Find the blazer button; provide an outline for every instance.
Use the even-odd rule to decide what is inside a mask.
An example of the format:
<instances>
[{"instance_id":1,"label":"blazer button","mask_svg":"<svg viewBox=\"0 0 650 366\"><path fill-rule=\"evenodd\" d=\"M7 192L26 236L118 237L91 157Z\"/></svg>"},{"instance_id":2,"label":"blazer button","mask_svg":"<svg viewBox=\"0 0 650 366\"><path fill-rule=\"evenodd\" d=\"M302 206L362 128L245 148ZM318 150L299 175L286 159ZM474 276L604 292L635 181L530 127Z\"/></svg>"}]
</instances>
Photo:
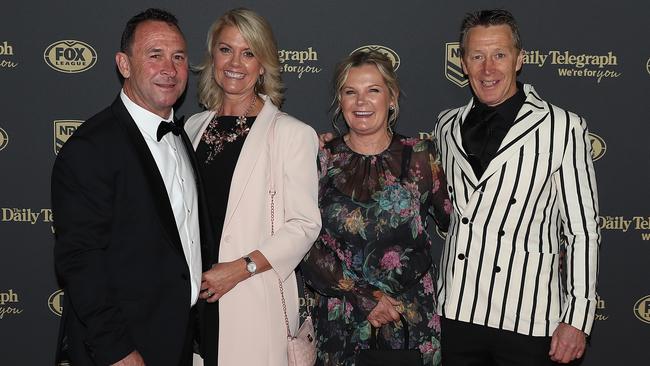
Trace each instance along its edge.
<instances>
[{"instance_id":1,"label":"blazer button","mask_svg":"<svg viewBox=\"0 0 650 366\"><path fill-rule=\"evenodd\" d=\"M501 230L500 230L498 234L500 235L498 236L504 236L505 235L505 231Z\"/></svg>"},{"instance_id":2,"label":"blazer button","mask_svg":"<svg viewBox=\"0 0 650 366\"><path fill-rule=\"evenodd\" d=\"M226 235L224 238L224 240L226 243L230 243L231 239L231 236L230 235Z\"/></svg>"},{"instance_id":3,"label":"blazer button","mask_svg":"<svg viewBox=\"0 0 650 366\"><path fill-rule=\"evenodd\" d=\"M510 200L510 204L512 205L516 203L517 202L515 198L513 198Z\"/></svg>"},{"instance_id":4,"label":"blazer button","mask_svg":"<svg viewBox=\"0 0 650 366\"><path fill-rule=\"evenodd\" d=\"M495 266L494 271L495 273L499 273L501 270L502 269L498 266Z\"/></svg>"},{"instance_id":5,"label":"blazer button","mask_svg":"<svg viewBox=\"0 0 650 366\"><path fill-rule=\"evenodd\" d=\"M463 260L465 259L465 255L461 253L459 255L458 253L458 258L459 260Z\"/></svg>"},{"instance_id":6,"label":"blazer button","mask_svg":"<svg viewBox=\"0 0 650 366\"><path fill-rule=\"evenodd\" d=\"M453 188L450 184L450 186L448 186L448 190L449 192L453 192Z\"/></svg>"},{"instance_id":7,"label":"blazer button","mask_svg":"<svg viewBox=\"0 0 650 366\"><path fill-rule=\"evenodd\" d=\"M465 217L463 217L461 221L463 224L467 224L469 221L469 219Z\"/></svg>"}]
</instances>

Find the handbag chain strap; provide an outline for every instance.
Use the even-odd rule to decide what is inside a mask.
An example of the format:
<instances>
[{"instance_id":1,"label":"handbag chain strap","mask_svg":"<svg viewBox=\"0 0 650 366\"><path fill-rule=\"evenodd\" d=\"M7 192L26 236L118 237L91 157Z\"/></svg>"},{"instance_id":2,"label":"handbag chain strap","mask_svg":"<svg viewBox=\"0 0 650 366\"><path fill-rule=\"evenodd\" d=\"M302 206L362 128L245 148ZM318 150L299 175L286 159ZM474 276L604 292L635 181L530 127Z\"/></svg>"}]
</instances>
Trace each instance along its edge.
<instances>
[{"instance_id":1,"label":"handbag chain strap","mask_svg":"<svg viewBox=\"0 0 650 366\"><path fill-rule=\"evenodd\" d=\"M269 150L270 182L269 197L270 195L270 210L271 232L271 236L274 236L275 230L274 224L275 218L274 212L275 212L274 198L276 194L273 177L273 151L275 131L275 124L281 112L276 112L276 113L269 129ZM287 337L291 338L290 327L287 313L282 281L278 275L278 281L281 297L282 305L287 333Z\"/></svg>"}]
</instances>

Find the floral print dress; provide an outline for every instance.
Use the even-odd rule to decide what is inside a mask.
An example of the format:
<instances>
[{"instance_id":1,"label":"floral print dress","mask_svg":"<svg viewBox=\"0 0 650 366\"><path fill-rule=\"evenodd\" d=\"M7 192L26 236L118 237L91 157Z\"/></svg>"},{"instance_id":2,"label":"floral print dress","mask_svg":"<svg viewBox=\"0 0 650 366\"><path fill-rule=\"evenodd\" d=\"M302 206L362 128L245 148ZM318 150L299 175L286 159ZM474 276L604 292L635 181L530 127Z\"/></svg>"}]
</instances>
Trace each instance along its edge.
<instances>
[{"instance_id":1,"label":"floral print dress","mask_svg":"<svg viewBox=\"0 0 650 366\"><path fill-rule=\"evenodd\" d=\"M398 308L409 324L410 349L420 349L425 366L440 364L440 318L434 313L436 296L435 271L430 253L431 243L426 228L427 216L431 214L442 231L447 229L451 204L446 191L446 182L432 141L415 139L394 135L388 148L380 154L367 156L353 152L340 137L332 141L319 152L319 202L323 224L320 236L301 264L301 269L307 285L316 292L316 303L313 315L315 321L318 350L318 365L354 365L356 355L360 349L368 348L371 326L366 317L376 305L378 296L383 292L403 303ZM379 338L384 340L386 348L401 349L404 341L401 324L397 322L382 326Z\"/></svg>"}]
</instances>

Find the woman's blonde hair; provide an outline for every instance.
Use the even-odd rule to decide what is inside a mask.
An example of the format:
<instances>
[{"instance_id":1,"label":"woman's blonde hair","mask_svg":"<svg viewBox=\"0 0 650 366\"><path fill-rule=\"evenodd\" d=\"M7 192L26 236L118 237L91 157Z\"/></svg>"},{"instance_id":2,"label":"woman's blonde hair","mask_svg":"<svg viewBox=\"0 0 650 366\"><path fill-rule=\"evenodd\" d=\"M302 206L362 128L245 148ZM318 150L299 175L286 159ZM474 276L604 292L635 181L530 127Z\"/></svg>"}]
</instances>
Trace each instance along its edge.
<instances>
[{"instance_id":1,"label":"woman's blonde hair","mask_svg":"<svg viewBox=\"0 0 650 366\"><path fill-rule=\"evenodd\" d=\"M371 50L360 50L354 52L340 62L337 66L334 76L334 97L331 106L334 110L332 122L334 127L339 133L341 132L336 123L341 114L341 91L347 80L351 68L366 65L372 65L376 66L389 90L390 96L394 102L394 109L389 110L388 124L391 129L395 126L397 118L399 114L399 101L400 89L398 79L391 62L385 55L377 51Z\"/></svg>"},{"instance_id":2,"label":"woman's blonde hair","mask_svg":"<svg viewBox=\"0 0 650 366\"><path fill-rule=\"evenodd\" d=\"M201 105L210 110L216 110L221 106L224 96L223 89L215 82L214 72L213 54L216 42L223 29L229 26L236 27L248 44L251 50L264 69L264 74L260 75L255 86L255 92L267 95L273 104L279 107L283 102L282 85L280 74L280 62L278 57L277 44L272 32L270 25L264 18L253 11L245 8L236 8L228 11L212 24L208 32L207 41L207 51L203 63L193 69L199 72L198 91L198 98Z\"/></svg>"}]
</instances>

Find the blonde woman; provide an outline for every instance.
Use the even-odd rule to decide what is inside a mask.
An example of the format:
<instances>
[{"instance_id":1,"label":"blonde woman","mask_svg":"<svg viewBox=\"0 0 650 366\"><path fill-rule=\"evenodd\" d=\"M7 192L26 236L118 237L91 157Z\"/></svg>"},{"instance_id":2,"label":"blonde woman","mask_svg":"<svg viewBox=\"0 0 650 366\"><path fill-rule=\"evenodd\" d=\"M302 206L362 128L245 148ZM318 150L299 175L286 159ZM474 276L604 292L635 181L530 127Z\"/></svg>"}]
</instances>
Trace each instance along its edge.
<instances>
[{"instance_id":1,"label":"blonde woman","mask_svg":"<svg viewBox=\"0 0 650 366\"><path fill-rule=\"evenodd\" d=\"M321 223L317 202L317 177L316 158L319 145L313 128L278 110L282 97L276 44L268 22L252 10L235 9L227 12L212 25L208 33L207 56L201 67L198 98L207 111L191 116L185 127L196 150L212 218L220 243L215 250L219 259L203 276L201 297L207 301L202 318L203 333L205 365L236 365L287 365L287 335L278 278L282 279L290 329L295 332L298 322L298 294L294 270L319 233ZM269 192L272 181L276 189L272 204ZM218 320L214 317L218 302ZM216 332L219 337L211 344ZM275 232L271 237L272 224Z\"/></svg>"}]
</instances>

